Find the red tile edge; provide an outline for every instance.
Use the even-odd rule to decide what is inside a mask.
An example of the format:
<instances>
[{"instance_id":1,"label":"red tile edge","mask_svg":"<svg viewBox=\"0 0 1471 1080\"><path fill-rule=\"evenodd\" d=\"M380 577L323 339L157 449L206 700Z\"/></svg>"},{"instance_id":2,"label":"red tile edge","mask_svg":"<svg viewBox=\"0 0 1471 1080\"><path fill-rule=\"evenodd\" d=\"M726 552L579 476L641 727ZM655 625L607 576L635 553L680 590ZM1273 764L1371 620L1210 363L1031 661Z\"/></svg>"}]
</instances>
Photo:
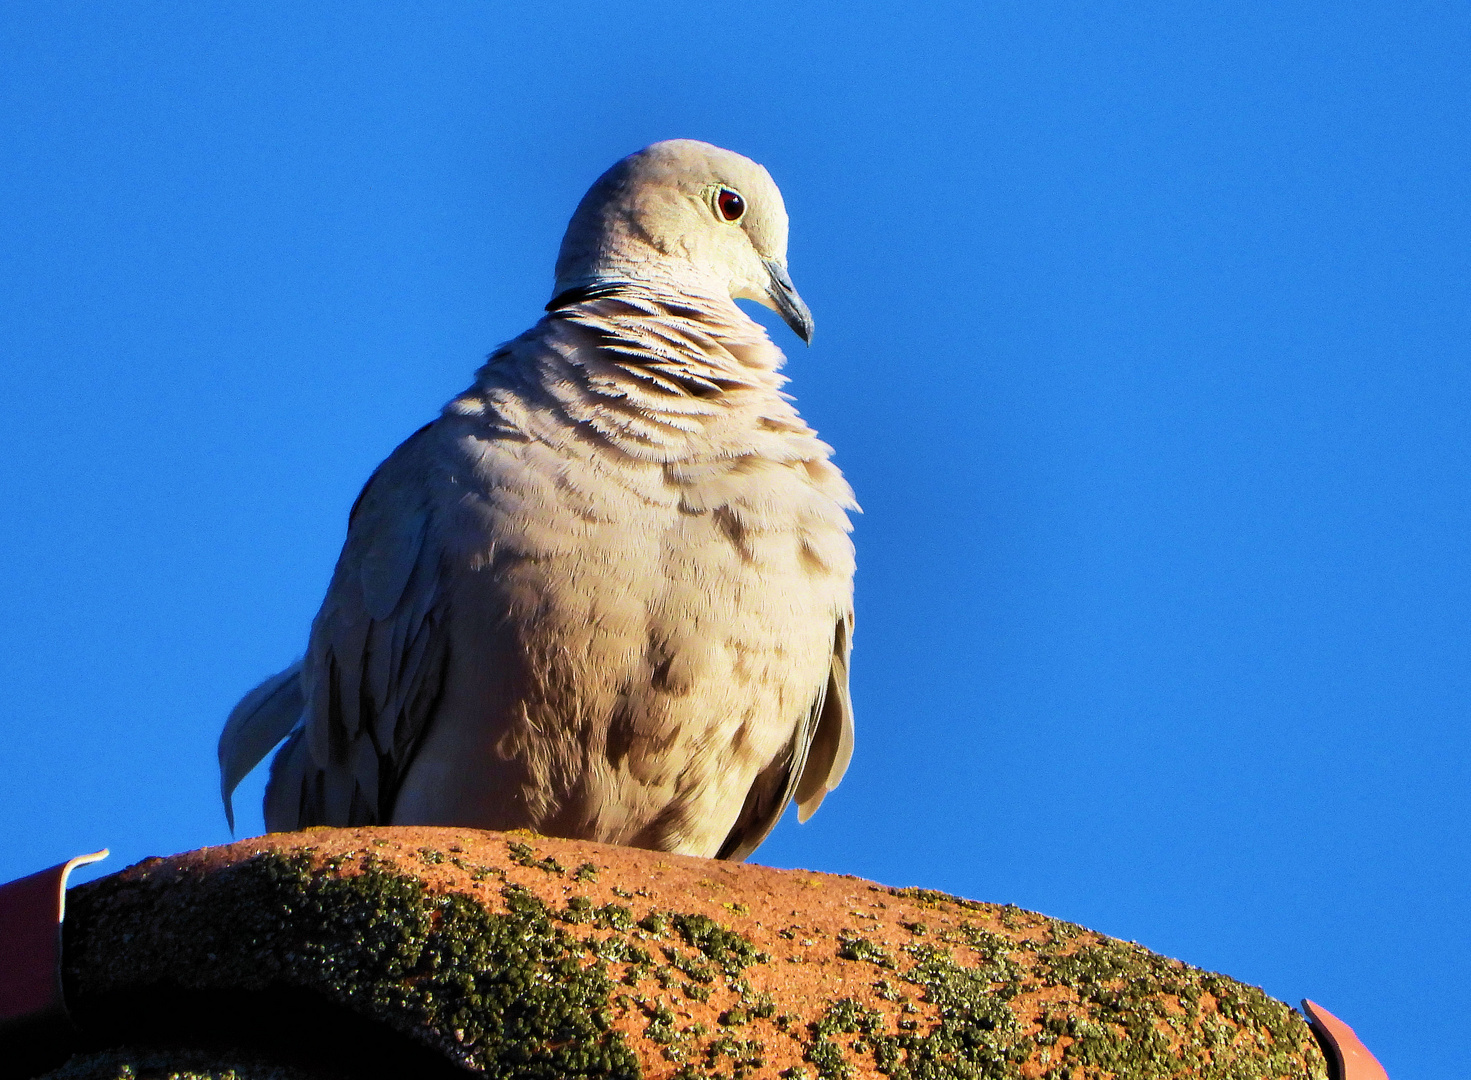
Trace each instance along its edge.
<instances>
[{"instance_id":1,"label":"red tile edge","mask_svg":"<svg viewBox=\"0 0 1471 1080\"><path fill-rule=\"evenodd\" d=\"M79 856L40 872L0 886L0 1046L6 1059L4 1071L9 1074L20 1059L41 1061L65 1053L74 1032L66 1010L61 977L62 926L67 878L75 868L101 860L110 854L106 850Z\"/></svg>"},{"instance_id":2,"label":"red tile edge","mask_svg":"<svg viewBox=\"0 0 1471 1080\"><path fill-rule=\"evenodd\" d=\"M1331 1080L1389 1080L1386 1071L1359 1039L1351 1027L1324 1008L1308 999L1303 999L1302 1008L1329 1061Z\"/></svg>"}]
</instances>

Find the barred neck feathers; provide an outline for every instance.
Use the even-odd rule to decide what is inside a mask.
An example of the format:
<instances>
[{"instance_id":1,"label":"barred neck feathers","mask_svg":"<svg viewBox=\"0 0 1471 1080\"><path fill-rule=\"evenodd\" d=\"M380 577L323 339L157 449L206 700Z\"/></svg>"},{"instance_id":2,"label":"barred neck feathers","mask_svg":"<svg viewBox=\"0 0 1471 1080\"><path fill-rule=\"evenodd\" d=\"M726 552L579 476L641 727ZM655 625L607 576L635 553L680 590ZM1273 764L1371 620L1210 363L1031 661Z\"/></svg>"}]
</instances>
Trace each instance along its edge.
<instances>
[{"instance_id":1,"label":"barred neck feathers","mask_svg":"<svg viewBox=\"0 0 1471 1080\"><path fill-rule=\"evenodd\" d=\"M761 327L719 290L697 287L686 280L675 286L647 281L606 282L554 300L546 317L525 334L499 348L477 374L476 387L446 407L448 412L486 417L487 405L496 418L491 423L562 442L570 425L635 459L665 463L756 456L790 462L826 459L831 451L800 418L782 387L788 380L778 371L786 358ZM548 423L560 431L541 430Z\"/></svg>"},{"instance_id":2,"label":"barred neck feathers","mask_svg":"<svg viewBox=\"0 0 1471 1080\"><path fill-rule=\"evenodd\" d=\"M737 390L767 385L775 389L787 381L776 373L786 359L759 324L750 319L725 292L686 280L670 284L634 281L610 281L576 291L565 300L561 295L548 304L549 321L579 328L592 336L596 348L608 352L615 362L655 393L676 397L707 398Z\"/></svg>"}]
</instances>

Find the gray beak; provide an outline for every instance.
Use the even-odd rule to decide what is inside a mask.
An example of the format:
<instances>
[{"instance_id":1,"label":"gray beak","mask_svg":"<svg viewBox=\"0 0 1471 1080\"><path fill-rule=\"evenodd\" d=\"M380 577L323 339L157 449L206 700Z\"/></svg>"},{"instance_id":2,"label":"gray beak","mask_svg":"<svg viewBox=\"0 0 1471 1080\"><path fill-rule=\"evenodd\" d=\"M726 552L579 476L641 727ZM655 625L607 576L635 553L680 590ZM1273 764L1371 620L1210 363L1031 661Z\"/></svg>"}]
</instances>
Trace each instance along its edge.
<instances>
[{"instance_id":1,"label":"gray beak","mask_svg":"<svg viewBox=\"0 0 1471 1080\"><path fill-rule=\"evenodd\" d=\"M785 322L806 344L810 345L814 327L810 311L796 291L785 265L773 259L762 259L769 273L768 295Z\"/></svg>"}]
</instances>

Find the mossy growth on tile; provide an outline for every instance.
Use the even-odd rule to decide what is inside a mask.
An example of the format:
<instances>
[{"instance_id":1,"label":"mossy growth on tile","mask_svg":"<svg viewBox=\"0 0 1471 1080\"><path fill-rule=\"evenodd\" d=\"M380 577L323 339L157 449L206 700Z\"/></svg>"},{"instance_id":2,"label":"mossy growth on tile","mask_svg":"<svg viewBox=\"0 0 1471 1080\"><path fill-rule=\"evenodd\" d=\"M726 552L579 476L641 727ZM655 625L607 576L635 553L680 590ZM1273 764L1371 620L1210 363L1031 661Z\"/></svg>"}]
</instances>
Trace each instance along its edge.
<instances>
[{"instance_id":1,"label":"mossy growth on tile","mask_svg":"<svg viewBox=\"0 0 1471 1080\"><path fill-rule=\"evenodd\" d=\"M844 960L867 961L881 967L893 968L894 964L886 951L867 939L860 937L839 936L840 947L837 955Z\"/></svg>"},{"instance_id":2,"label":"mossy growth on tile","mask_svg":"<svg viewBox=\"0 0 1471 1080\"><path fill-rule=\"evenodd\" d=\"M39 1080L324 1080L323 1074L277 1064L261 1062L239 1054L190 1050L167 1050L124 1047L100 1052L78 1054L60 1067L45 1074Z\"/></svg>"},{"instance_id":3,"label":"mossy growth on tile","mask_svg":"<svg viewBox=\"0 0 1471 1080\"><path fill-rule=\"evenodd\" d=\"M860 939L843 939L838 956L867 961L886 976L880 998L893 1000L892 978L919 989L919 999L935 1008L937 1019L927 1024L897 1021L847 998L830 1003L819 1018L808 1025L804 1056L820 1080L845 1080L854 1074L854 1062L866 1058L872 1069L900 1080L1020 1080L1025 1077L1083 1080L1105 1077L1139 1080L1186 1076L1215 1080L1322 1080L1327 1066L1302 1021L1287 1006L1257 989L1064 922L1032 917L1047 933L1014 940L963 920L953 934L973 955L959 964L948 949L914 941L901 949L908 962L898 963ZM1012 1007L1026 995L1059 987L1064 991L1040 1007L1040 1023L1023 1024L1018 1017L1038 1010ZM979 909L974 903L926 891L923 902L962 914ZM919 890L903 890L911 900Z\"/></svg>"},{"instance_id":4,"label":"mossy growth on tile","mask_svg":"<svg viewBox=\"0 0 1471 1080\"><path fill-rule=\"evenodd\" d=\"M667 918L689 945L697 949L710 961L717 965L728 977L737 975L749 964L770 962L770 956L760 951L745 937L726 928L704 915L672 913Z\"/></svg>"},{"instance_id":5,"label":"mossy growth on tile","mask_svg":"<svg viewBox=\"0 0 1471 1080\"><path fill-rule=\"evenodd\" d=\"M863 931L782 925L748 896L759 917L753 939L705 914L661 906L645 891L601 886L576 855L561 862L514 840L505 855L522 885L508 883L507 871L420 846L404 852L402 870L369 849L326 855L307 848L262 852L211 870L152 864L77 889L68 905L66 971L69 992L85 1000L166 983L183 989L261 991L289 986L418 1041L450 1061L498 1078L639 1077L640 1061L653 1077L748 1079L769 1075L824 1080L883 1075L900 1080L1146 1080L1185 1076L1221 1080L1321 1080L1327 1069L1301 1018L1260 991L1065 922L923 890L870 888L892 912L890 928L847 902L846 915L868 920ZM110 1073L101 1058L94 1069L48 1080L227 1079L225 1073L185 1064L169 1073ZM414 875L422 868L432 881L449 869L469 874L496 911L463 892L434 890ZM802 969L772 962L786 942L804 951ZM298 1080L290 1076L236 1070L235 1080ZM630 905L598 902L604 889Z\"/></svg>"},{"instance_id":6,"label":"mossy growth on tile","mask_svg":"<svg viewBox=\"0 0 1471 1080\"><path fill-rule=\"evenodd\" d=\"M511 885L502 891L510 911L496 914L463 894L435 894L369 853L348 873L323 873L300 851L292 853L265 852L207 875L187 872L101 881L77 893L68 913L65 967L69 993L79 998L165 983L189 989L263 990L277 984L305 989L433 1046L452 1060L493 1077L543 1078L586 1077L632 1078L640 1075L636 1057L611 1026L607 966L558 924L549 908L530 891Z\"/></svg>"},{"instance_id":7,"label":"mossy growth on tile","mask_svg":"<svg viewBox=\"0 0 1471 1080\"><path fill-rule=\"evenodd\" d=\"M528 868L537 869L550 874L560 875L564 874L564 868L552 857L540 858L529 844L517 841L508 842L508 850L511 860L517 864ZM593 867L594 875L597 868ZM589 867L593 864L583 864Z\"/></svg>"}]
</instances>

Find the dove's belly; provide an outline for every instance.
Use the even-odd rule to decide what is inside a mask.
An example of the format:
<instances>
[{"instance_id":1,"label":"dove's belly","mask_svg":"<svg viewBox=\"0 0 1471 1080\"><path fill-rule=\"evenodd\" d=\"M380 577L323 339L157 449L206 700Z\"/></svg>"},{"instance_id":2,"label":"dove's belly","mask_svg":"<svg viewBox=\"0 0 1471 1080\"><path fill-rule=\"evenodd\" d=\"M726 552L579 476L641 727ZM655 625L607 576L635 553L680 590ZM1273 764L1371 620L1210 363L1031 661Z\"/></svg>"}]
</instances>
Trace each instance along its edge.
<instances>
[{"instance_id":1,"label":"dove's belly","mask_svg":"<svg viewBox=\"0 0 1471 1080\"><path fill-rule=\"evenodd\" d=\"M396 824L450 823L499 829L516 828L709 856L721 848L759 771L787 751L828 677L835 622L851 605L852 556L841 509L816 493L801 466L778 465L720 477L717 491L650 476L645 493L567 480L565 461L558 484L524 483L516 492L485 491L483 503L469 506L486 542L459 552L449 583L453 642L444 695L399 793L393 819Z\"/></svg>"}]
</instances>

